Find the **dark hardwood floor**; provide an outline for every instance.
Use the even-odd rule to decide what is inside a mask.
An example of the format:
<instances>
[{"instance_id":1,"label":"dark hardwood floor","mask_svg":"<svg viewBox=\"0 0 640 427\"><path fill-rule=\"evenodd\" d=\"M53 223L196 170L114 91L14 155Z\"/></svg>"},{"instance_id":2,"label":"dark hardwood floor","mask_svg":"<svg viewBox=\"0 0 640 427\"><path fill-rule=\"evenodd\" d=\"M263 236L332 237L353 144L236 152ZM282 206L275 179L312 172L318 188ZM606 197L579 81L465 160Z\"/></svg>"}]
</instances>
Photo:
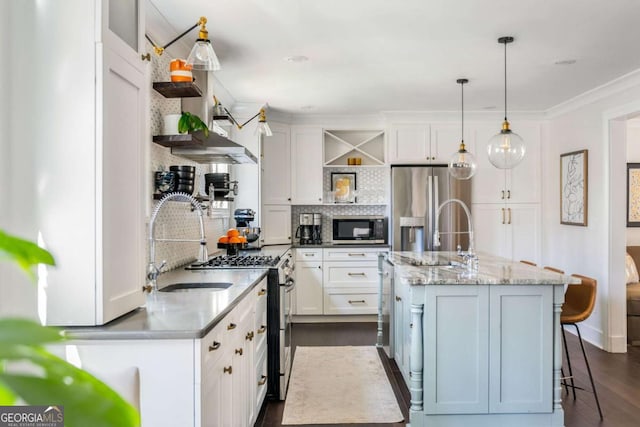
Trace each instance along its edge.
<instances>
[{"instance_id":1,"label":"dark hardwood floor","mask_svg":"<svg viewBox=\"0 0 640 427\"><path fill-rule=\"evenodd\" d=\"M566 427L640 427L640 347L629 347L627 354L611 354L585 343L604 417L603 422L599 418L594 398L590 392L577 390L575 402L570 391L568 396L563 392L563 403ZM296 346L375 345L377 323L293 324L294 351ZM409 392L401 377L396 364L380 351L382 361L397 399L406 421L408 421L408 411L410 399ZM567 334L568 343L576 385L590 390L586 367L584 363L577 338L571 334ZM267 400L263 406L255 425L268 427L281 425L284 402ZM401 426L405 423L397 424L371 424L376 427L393 426ZM357 424L364 427L368 424Z\"/></svg>"}]
</instances>

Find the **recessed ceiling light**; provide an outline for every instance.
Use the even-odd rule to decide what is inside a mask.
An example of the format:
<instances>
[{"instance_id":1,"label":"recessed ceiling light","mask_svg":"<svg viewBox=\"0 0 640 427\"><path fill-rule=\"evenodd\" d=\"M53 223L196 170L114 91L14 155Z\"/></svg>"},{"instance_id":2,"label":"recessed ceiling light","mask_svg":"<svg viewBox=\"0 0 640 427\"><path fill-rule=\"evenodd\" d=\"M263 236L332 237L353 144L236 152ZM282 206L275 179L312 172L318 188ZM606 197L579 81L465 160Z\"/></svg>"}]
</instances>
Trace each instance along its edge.
<instances>
[{"instance_id":1,"label":"recessed ceiling light","mask_svg":"<svg viewBox=\"0 0 640 427\"><path fill-rule=\"evenodd\" d=\"M294 56L290 56L283 58L288 62L292 62L296 63L305 62L309 60L309 58L305 56L301 55L292 55Z\"/></svg>"},{"instance_id":2,"label":"recessed ceiling light","mask_svg":"<svg viewBox=\"0 0 640 427\"><path fill-rule=\"evenodd\" d=\"M560 60L555 62L554 64L557 65L571 65L576 63L576 60L574 59L567 59L565 60Z\"/></svg>"}]
</instances>

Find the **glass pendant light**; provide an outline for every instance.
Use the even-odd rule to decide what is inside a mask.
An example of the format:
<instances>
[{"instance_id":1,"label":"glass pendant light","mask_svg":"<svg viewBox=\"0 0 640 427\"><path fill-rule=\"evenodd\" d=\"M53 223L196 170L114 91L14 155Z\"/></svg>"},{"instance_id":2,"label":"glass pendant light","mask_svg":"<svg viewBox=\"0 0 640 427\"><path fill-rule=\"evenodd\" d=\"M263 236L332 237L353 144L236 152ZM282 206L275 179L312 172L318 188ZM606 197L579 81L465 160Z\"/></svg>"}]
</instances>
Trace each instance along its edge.
<instances>
[{"instance_id":1,"label":"glass pendant light","mask_svg":"<svg viewBox=\"0 0 640 427\"><path fill-rule=\"evenodd\" d=\"M201 17L199 23L200 26L199 35L187 59L187 64L192 66L192 70L216 71L220 70L221 66L208 37L208 32L206 28L206 23L207 21L205 17Z\"/></svg>"},{"instance_id":2,"label":"glass pendant light","mask_svg":"<svg viewBox=\"0 0 640 427\"><path fill-rule=\"evenodd\" d=\"M510 169L516 166L524 157L526 149L523 139L511 130L507 117L507 67L506 48L508 44L514 41L514 37L499 37L498 42L504 44L505 54L505 59L504 63L505 69L504 80L505 92L505 116L501 131L490 139L487 149L489 160L496 168L503 169Z\"/></svg>"},{"instance_id":3,"label":"glass pendant light","mask_svg":"<svg viewBox=\"0 0 640 427\"><path fill-rule=\"evenodd\" d=\"M267 124L266 118L266 114L264 108L261 108L259 115L258 125L255 132L258 134L266 136L271 136L273 135L268 123Z\"/></svg>"},{"instance_id":4,"label":"glass pendant light","mask_svg":"<svg viewBox=\"0 0 640 427\"><path fill-rule=\"evenodd\" d=\"M466 180L471 178L475 174L477 165L475 158L471 153L467 151L464 142L464 90L463 88L464 84L468 83L468 79L458 79L457 83L461 85L462 99L461 118L461 141L459 150L455 153L454 153L449 162L448 167L449 173L455 178L461 180Z\"/></svg>"}]
</instances>

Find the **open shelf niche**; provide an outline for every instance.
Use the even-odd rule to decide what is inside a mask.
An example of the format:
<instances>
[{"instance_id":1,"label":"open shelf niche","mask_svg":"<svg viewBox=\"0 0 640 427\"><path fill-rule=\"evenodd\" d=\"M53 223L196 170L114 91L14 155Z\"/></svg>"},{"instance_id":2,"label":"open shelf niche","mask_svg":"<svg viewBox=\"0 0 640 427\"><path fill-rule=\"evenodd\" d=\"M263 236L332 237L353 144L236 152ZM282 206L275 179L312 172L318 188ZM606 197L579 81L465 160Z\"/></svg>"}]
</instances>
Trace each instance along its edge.
<instances>
[{"instance_id":1,"label":"open shelf niche","mask_svg":"<svg viewBox=\"0 0 640 427\"><path fill-rule=\"evenodd\" d=\"M358 157L362 159L362 166L385 166L386 162L385 155L385 139L383 130L324 130L324 166L347 166L347 159L351 157Z\"/></svg>"}]
</instances>

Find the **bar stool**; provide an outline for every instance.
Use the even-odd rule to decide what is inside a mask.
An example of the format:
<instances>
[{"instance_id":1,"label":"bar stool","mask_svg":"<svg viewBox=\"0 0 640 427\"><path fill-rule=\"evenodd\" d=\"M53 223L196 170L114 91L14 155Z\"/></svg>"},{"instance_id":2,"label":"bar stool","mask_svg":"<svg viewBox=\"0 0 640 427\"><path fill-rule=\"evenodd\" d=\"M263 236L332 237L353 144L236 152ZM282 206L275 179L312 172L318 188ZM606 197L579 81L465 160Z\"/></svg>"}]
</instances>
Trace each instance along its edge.
<instances>
[{"instance_id":1,"label":"bar stool","mask_svg":"<svg viewBox=\"0 0 640 427\"><path fill-rule=\"evenodd\" d=\"M580 278L581 284L572 284L568 285L565 295L565 301L562 307L561 320L563 339L569 372L570 385L563 381L565 388L570 387L573 389L573 394L574 400L576 399L575 388L586 390L574 385L573 375L566 340L564 325L571 325L575 326L579 339L580 345L587 369L592 389L596 402L601 421L603 416L589 364L578 325L578 323L587 319L591 314L595 305L597 282L595 279L573 273L572 277Z\"/></svg>"},{"instance_id":2,"label":"bar stool","mask_svg":"<svg viewBox=\"0 0 640 427\"><path fill-rule=\"evenodd\" d=\"M521 263L533 266L537 266L537 264L533 262L526 260L520 260L520 264Z\"/></svg>"},{"instance_id":3,"label":"bar stool","mask_svg":"<svg viewBox=\"0 0 640 427\"><path fill-rule=\"evenodd\" d=\"M561 274L564 274L564 271L553 267L548 266L544 266L546 267L542 267L546 270L554 272Z\"/></svg>"}]
</instances>

